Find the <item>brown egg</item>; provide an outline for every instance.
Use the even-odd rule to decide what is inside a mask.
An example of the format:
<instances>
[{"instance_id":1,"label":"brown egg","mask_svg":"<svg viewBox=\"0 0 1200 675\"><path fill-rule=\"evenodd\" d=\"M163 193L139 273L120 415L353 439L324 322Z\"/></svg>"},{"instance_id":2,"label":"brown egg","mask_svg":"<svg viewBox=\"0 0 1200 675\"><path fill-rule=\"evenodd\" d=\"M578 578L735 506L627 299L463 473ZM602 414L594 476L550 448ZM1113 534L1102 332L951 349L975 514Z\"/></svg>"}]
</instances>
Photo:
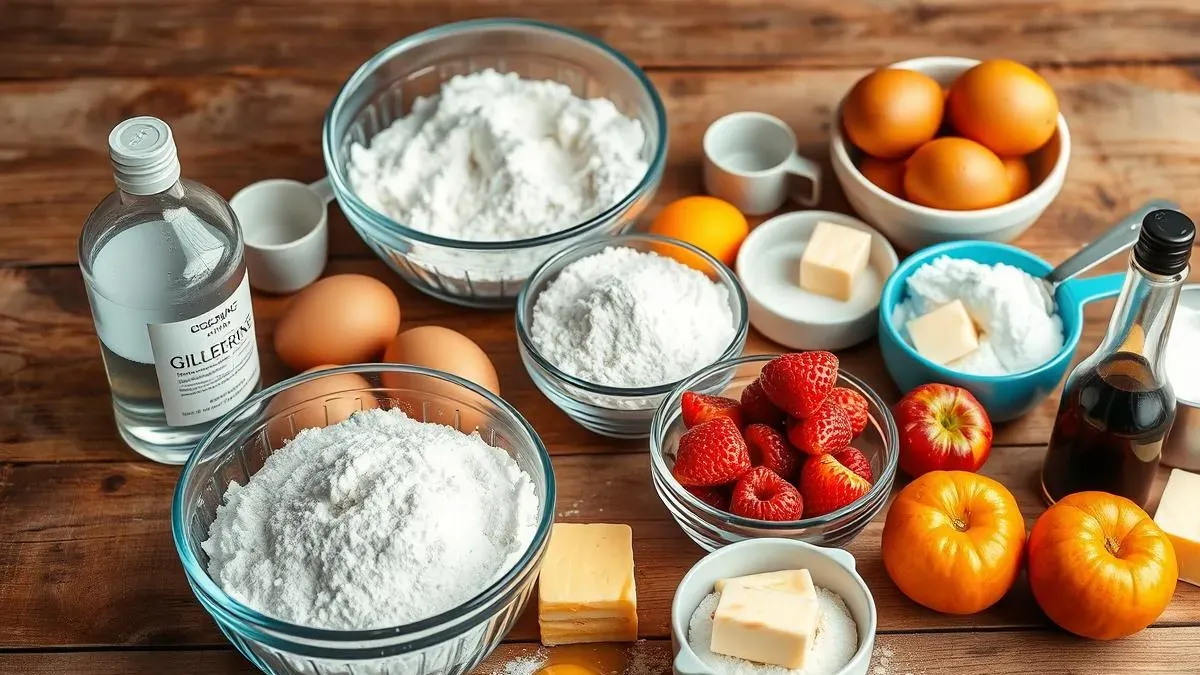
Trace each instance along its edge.
<instances>
[{"instance_id":1,"label":"brown egg","mask_svg":"<svg viewBox=\"0 0 1200 675\"><path fill-rule=\"evenodd\" d=\"M372 385L360 375L350 373L330 375L297 385L275 396L266 407L265 416L269 419L266 426L268 441L273 449L277 449L301 430L307 428L318 428L342 422L358 411L379 407L377 398L370 390ZM338 367L334 365L321 365L303 372L307 373Z\"/></svg>"},{"instance_id":2,"label":"brown egg","mask_svg":"<svg viewBox=\"0 0 1200 675\"><path fill-rule=\"evenodd\" d=\"M346 365L377 360L399 329L401 318L400 306L394 294L384 283L368 276L356 274L342 274L321 279L297 294L286 307L275 329L274 346L281 360L295 370L305 370L324 364Z\"/></svg>"},{"instance_id":3,"label":"brown egg","mask_svg":"<svg viewBox=\"0 0 1200 675\"><path fill-rule=\"evenodd\" d=\"M933 140L919 148L907 161L904 182L905 194L911 202L932 208L951 210L973 210L993 207L1008 202L1011 193L1009 179L1003 162L987 148L971 140L954 137L945 137Z\"/></svg>"},{"instance_id":4,"label":"brown egg","mask_svg":"<svg viewBox=\"0 0 1200 675\"><path fill-rule=\"evenodd\" d=\"M1049 84L1036 72L1017 62L1001 59L981 62L958 77L952 85L947 100L947 114L958 134L981 143L1002 157L1022 156L1041 148L1055 134L1059 109L1057 98Z\"/></svg>"},{"instance_id":5,"label":"brown egg","mask_svg":"<svg viewBox=\"0 0 1200 675\"><path fill-rule=\"evenodd\" d=\"M944 94L939 84L927 75L909 70L884 68L874 71L857 82L848 94L842 106L842 123L847 135L853 144L866 153L878 158L898 159L906 156L935 136L942 122L944 105Z\"/></svg>"},{"instance_id":6,"label":"brown egg","mask_svg":"<svg viewBox=\"0 0 1200 675\"><path fill-rule=\"evenodd\" d=\"M1031 173L1025 157L1012 157L1002 159L1010 183L1010 201L1020 198L1029 192L1031 188Z\"/></svg>"},{"instance_id":7,"label":"brown egg","mask_svg":"<svg viewBox=\"0 0 1200 675\"><path fill-rule=\"evenodd\" d=\"M384 361L418 366L457 375L499 396L500 388L497 373L486 353L474 342L458 332L439 326L421 326L404 331L395 337L384 356ZM467 432L485 424L481 410L449 403L453 400L472 397L455 385L414 374L398 373L385 373L381 379L385 387L401 391L387 393L413 418L455 426Z\"/></svg>"},{"instance_id":8,"label":"brown egg","mask_svg":"<svg viewBox=\"0 0 1200 675\"><path fill-rule=\"evenodd\" d=\"M904 183L905 163L901 160L892 161L879 159L865 155L859 163L859 170L868 181L894 196L904 199Z\"/></svg>"}]
</instances>

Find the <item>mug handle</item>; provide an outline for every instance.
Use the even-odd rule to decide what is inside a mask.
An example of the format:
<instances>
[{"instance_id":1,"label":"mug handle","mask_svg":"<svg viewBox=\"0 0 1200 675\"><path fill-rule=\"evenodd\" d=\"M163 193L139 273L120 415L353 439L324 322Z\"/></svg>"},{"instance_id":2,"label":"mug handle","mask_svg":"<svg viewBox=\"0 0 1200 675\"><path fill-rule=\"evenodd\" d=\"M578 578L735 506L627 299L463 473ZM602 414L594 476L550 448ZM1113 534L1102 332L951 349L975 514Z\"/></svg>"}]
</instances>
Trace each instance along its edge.
<instances>
[{"instance_id":1,"label":"mug handle","mask_svg":"<svg viewBox=\"0 0 1200 675\"><path fill-rule=\"evenodd\" d=\"M328 176L323 178L308 185L309 189L313 191L326 205L333 201L334 196Z\"/></svg>"},{"instance_id":2,"label":"mug handle","mask_svg":"<svg viewBox=\"0 0 1200 675\"><path fill-rule=\"evenodd\" d=\"M790 197L800 205L808 207L814 206L818 203L820 195L821 173L820 167L817 163L798 154L794 151L786 161L783 168L789 174L807 179L811 184L811 190L807 196L790 191Z\"/></svg>"}]
</instances>

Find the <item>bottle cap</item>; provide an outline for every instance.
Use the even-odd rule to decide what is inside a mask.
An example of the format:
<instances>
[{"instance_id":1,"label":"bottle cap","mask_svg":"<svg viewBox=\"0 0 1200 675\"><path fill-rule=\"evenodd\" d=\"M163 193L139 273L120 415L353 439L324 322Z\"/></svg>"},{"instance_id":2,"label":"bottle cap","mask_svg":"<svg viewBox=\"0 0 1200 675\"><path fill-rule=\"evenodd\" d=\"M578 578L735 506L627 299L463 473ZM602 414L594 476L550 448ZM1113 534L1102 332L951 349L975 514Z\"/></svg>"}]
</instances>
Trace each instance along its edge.
<instances>
[{"instance_id":1,"label":"bottle cap","mask_svg":"<svg viewBox=\"0 0 1200 675\"><path fill-rule=\"evenodd\" d=\"M1195 237L1195 225L1184 213L1170 209L1160 209L1148 213L1143 219L1139 237L1134 248L1134 258L1142 268L1152 273L1164 276L1173 276L1179 274L1187 269L1192 247Z\"/></svg>"},{"instance_id":2,"label":"bottle cap","mask_svg":"<svg viewBox=\"0 0 1200 675\"><path fill-rule=\"evenodd\" d=\"M169 188L179 179L180 171L176 148L170 128L166 123L154 117L142 116L125 120L114 127L109 136L109 152L114 171L115 181L119 189L130 194L147 195L159 193Z\"/></svg>"}]
</instances>

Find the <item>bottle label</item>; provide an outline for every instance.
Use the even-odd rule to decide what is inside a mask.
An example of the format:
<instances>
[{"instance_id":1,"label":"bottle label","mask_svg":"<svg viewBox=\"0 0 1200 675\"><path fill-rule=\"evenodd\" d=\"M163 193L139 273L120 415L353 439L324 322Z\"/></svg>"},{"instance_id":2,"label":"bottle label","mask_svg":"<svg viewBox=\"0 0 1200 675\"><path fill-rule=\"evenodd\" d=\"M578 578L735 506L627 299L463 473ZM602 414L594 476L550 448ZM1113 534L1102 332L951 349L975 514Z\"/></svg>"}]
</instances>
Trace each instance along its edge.
<instances>
[{"instance_id":1,"label":"bottle label","mask_svg":"<svg viewBox=\"0 0 1200 675\"><path fill-rule=\"evenodd\" d=\"M206 313L185 321L147 325L167 423L172 426L188 426L208 422L218 418L246 399L255 389L259 380L260 368L248 276L244 276L240 284L227 300Z\"/></svg>"}]
</instances>

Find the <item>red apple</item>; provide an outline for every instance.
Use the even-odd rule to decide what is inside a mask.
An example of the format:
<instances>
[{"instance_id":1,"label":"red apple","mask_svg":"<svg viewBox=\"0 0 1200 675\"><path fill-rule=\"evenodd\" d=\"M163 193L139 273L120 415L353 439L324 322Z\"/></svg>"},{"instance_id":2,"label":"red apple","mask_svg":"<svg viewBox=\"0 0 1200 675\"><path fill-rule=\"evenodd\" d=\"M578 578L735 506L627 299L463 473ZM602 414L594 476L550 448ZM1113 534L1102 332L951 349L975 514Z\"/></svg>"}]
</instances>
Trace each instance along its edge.
<instances>
[{"instance_id":1,"label":"red apple","mask_svg":"<svg viewBox=\"0 0 1200 675\"><path fill-rule=\"evenodd\" d=\"M985 409L969 391L955 386L934 383L919 386L908 393L895 407L893 412L899 431L899 468L914 478L934 470L959 470L975 472L987 461L992 444L993 430Z\"/></svg>"}]
</instances>

